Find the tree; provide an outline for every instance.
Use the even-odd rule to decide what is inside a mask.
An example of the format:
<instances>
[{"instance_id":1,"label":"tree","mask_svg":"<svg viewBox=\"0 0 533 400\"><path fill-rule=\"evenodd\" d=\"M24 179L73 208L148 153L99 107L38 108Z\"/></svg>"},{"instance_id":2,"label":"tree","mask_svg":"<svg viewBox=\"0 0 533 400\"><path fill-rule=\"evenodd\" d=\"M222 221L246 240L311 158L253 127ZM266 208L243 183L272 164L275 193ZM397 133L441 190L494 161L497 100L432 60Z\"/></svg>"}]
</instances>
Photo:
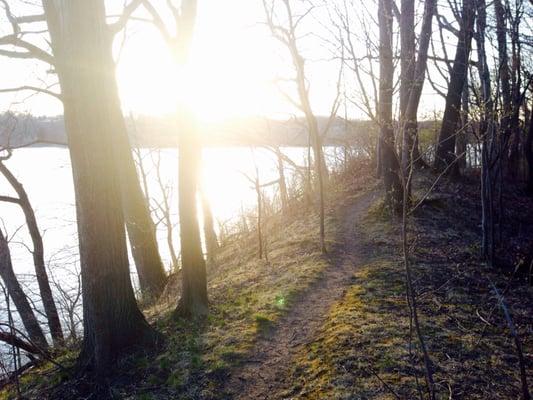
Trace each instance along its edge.
<instances>
[{"instance_id":1,"label":"tree","mask_svg":"<svg viewBox=\"0 0 533 400\"><path fill-rule=\"evenodd\" d=\"M392 112L394 67L393 63L392 42L393 34L392 30L393 26L392 4L392 0L379 0L378 11L379 35L380 40L379 49L379 56L380 66L378 118L380 127L379 148L381 170L385 191L385 204L393 210L397 212L401 209L403 190L400 178L400 168L398 156L395 150Z\"/></svg>"},{"instance_id":2,"label":"tree","mask_svg":"<svg viewBox=\"0 0 533 400\"><path fill-rule=\"evenodd\" d=\"M485 47L486 13L486 5L485 0L476 0L477 18L477 33L476 37L478 58L479 62L478 70L481 87L479 98L479 102L482 113L480 118L479 131L482 145L481 154L481 195L482 217L482 256L492 265L494 258L494 230L492 177L493 153L493 148L495 144L494 107L491 89L491 82Z\"/></svg>"},{"instance_id":3,"label":"tree","mask_svg":"<svg viewBox=\"0 0 533 400\"><path fill-rule=\"evenodd\" d=\"M114 136L115 144L118 155L117 159L121 176L120 182L123 193L122 197L124 214L133 256L139 279L141 290L149 297L158 296L162 291L166 282L166 276L159 253L153 224L151 220L148 206L144 198L131 152L131 148L127 134L125 130L116 132ZM15 51L1 50L0 55L17 58L34 58L52 65L55 64L54 56L34 45L24 40L24 33L19 24L39 22L45 18L41 15L26 17L15 17L6 1L2 1L6 15L12 26L13 33L0 38L0 45L12 45L25 51ZM125 24L129 16L140 4L140 0L134 0L126 8L124 14L117 23L110 27L109 32L111 36L119 31ZM53 96L60 100L64 100L63 96L47 89L25 86L17 88L1 89L5 92L24 90L32 90Z\"/></svg>"},{"instance_id":4,"label":"tree","mask_svg":"<svg viewBox=\"0 0 533 400\"><path fill-rule=\"evenodd\" d=\"M525 145L525 156L528 167L527 178L527 184L526 189L529 194L533 196L533 112L530 112L530 117L526 140Z\"/></svg>"},{"instance_id":5,"label":"tree","mask_svg":"<svg viewBox=\"0 0 533 400\"><path fill-rule=\"evenodd\" d=\"M205 245L207 253L207 258L209 262L213 263L215 259L216 254L218 250L219 246L217 235L215 231L214 224L214 220L212 212L210 203L205 190L201 190L201 196L202 206L204 235Z\"/></svg>"},{"instance_id":6,"label":"tree","mask_svg":"<svg viewBox=\"0 0 533 400\"><path fill-rule=\"evenodd\" d=\"M402 168L404 172L408 170L408 164L416 165L420 166L424 164L418 148L418 136L417 119L418 109L422 92L427 66L428 52L432 30L432 22L436 6L436 0L425 0L425 4L418 49L418 54L415 60L414 27L414 19L411 13L414 14L414 2L408 0L405 12L407 13L405 28L403 17L404 11L402 9L401 29L406 32L402 34L402 53L401 58L402 64L402 71L400 91L400 105L401 115L400 120L403 140L402 155ZM404 40L408 50L403 54ZM406 78L406 82L402 81Z\"/></svg>"},{"instance_id":7,"label":"tree","mask_svg":"<svg viewBox=\"0 0 533 400\"><path fill-rule=\"evenodd\" d=\"M446 170L456 159L455 150L456 136L456 132L460 115L462 91L467 72L475 19L475 5L472 0L464 0L461 15L461 23L455 57L450 77L450 81L446 98L445 108L441 128L438 137L435 154L434 166L437 170L442 171Z\"/></svg>"},{"instance_id":8,"label":"tree","mask_svg":"<svg viewBox=\"0 0 533 400\"><path fill-rule=\"evenodd\" d=\"M419 152L417 131L416 126L416 120L408 120L406 114L407 107L415 76L416 51L415 36L415 0L401 0L400 29L400 39L401 43L400 50L400 64L401 68L400 81L400 126L405 124L406 128L402 143L402 167L405 171L406 166L410 159L411 151L414 160L421 160Z\"/></svg>"},{"instance_id":9,"label":"tree","mask_svg":"<svg viewBox=\"0 0 533 400\"><path fill-rule=\"evenodd\" d=\"M13 268L7 238L0 229L0 275L7 289L7 292L13 301L16 307L22 322L28 334L29 339L37 346L44 350L48 347L46 339L27 297L14 272Z\"/></svg>"},{"instance_id":10,"label":"tree","mask_svg":"<svg viewBox=\"0 0 533 400\"><path fill-rule=\"evenodd\" d=\"M312 107L309 94L309 84L306 73L305 59L302 55L298 46L298 38L297 27L312 10L313 6L300 16L294 16L290 0L280 0L286 22L279 22L275 19L279 17L275 11L277 2L276 0L271 1L263 0L263 5L267 24L273 37L283 45L289 53L295 75L292 80L295 86L298 100L293 99L290 95L286 96L295 107L304 114L314 158L314 168L318 187L319 205L319 239L321 252L326 254L325 235L325 188L328 178L328 173L323 150L323 141L340 106L340 80L342 76L342 65L339 73L337 84L337 96L333 103L328 121L325 128L321 131Z\"/></svg>"},{"instance_id":11,"label":"tree","mask_svg":"<svg viewBox=\"0 0 533 400\"><path fill-rule=\"evenodd\" d=\"M37 222L34 211L24 187L7 167L1 159L0 161L0 172L5 178L17 194L18 198L7 196L0 196L0 201L5 201L19 205L23 212L25 217L27 227L32 241L33 247L32 253L37 281L41 298L53 341L56 346L63 344L64 338L58 313L50 285L44 259L44 247L42 237Z\"/></svg>"},{"instance_id":12,"label":"tree","mask_svg":"<svg viewBox=\"0 0 533 400\"><path fill-rule=\"evenodd\" d=\"M207 278L206 265L202 249L196 198L199 188L198 182L200 173L202 149L199 141L196 123L193 113L188 104L178 101L176 113L177 123L180 127L179 142L179 162L178 169L180 234L182 269L182 291L177 310L177 315L188 317L205 316L208 311ZM165 41L172 56L177 74L183 75L184 81L188 80L187 68L196 20L197 0L183 0L178 8L170 1L166 4L170 8L175 24L175 34L171 34L163 19L150 1L144 0L142 3L151 16L154 24L158 29Z\"/></svg>"},{"instance_id":13,"label":"tree","mask_svg":"<svg viewBox=\"0 0 533 400\"><path fill-rule=\"evenodd\" d=\"M79 366L91 368L100 376L110 372L108 367L116 360L136 348L153 345L156 340L155 331L149 326L137 305L130 279L120 184L120 166L116 159L124 154L116 149L117 130L124 138L126 129L120 106L114 74L114 63L111 50L112 40L106 20L104 0L42 0L54 58L54 66L59 78L64 102L64 114L75 189L83 295L84 333L83 347L79 359Z\"/></svg>"}]
</instances>

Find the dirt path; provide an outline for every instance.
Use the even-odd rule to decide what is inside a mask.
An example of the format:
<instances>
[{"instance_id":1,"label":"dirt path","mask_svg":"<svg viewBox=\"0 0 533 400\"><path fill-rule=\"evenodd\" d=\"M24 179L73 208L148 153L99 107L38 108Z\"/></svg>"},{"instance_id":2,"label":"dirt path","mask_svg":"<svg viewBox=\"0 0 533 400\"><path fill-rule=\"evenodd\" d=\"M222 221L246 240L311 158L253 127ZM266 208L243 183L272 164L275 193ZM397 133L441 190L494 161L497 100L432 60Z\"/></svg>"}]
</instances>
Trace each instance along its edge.
<instances>
[{"instance_id":1,"label":"dirt path","mask_svg":"<svg viewBox=\"0 0 533 400\"><path fill-rule=\"evenodd\" d=\"M358 228L358 222L362 219L377 196L375 189L358 197L353 204L345 207L342 216L343 225L342 232L344 245L331 254L332 263L324 273L324 277L306 291L292 309L278 324L274 333L267 337L259 339L252 353L252 358L246 361L243 366L232 374L226 386L226 392L231 393L233 399L277 399L282 398L280 393L289 386L291 380L290 369L293 365L292 361L294 356L302 346L312 341L317 331L322 325L330 307L342 297L345 289L349 284L356 268L364 259L365 249L360 244Z\"/></svg>"}]
</instances>

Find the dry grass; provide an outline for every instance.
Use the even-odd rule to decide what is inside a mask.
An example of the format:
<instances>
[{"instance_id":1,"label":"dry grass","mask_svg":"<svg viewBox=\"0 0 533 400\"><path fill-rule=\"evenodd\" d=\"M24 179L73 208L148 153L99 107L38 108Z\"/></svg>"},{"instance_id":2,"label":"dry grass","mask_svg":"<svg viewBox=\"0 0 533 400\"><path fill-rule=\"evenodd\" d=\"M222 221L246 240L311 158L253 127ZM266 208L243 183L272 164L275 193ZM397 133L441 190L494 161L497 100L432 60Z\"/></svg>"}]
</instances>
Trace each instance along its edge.
<instances>
[{"instance_id":1,"label":"dry grass","mask_svg":"<svg viewBox=\"0 0 533 400\"><path fill-rule=\"evenodd\" d=\"M479 240L475 200L468 197L471 193L452 197L454 185L441 188L412 218L410 234L416 243L413 258L422 327L435 369L438 398L499 399L519 398L521 393L517 354L507 326L489 284L489 278L503 291L507 288L505 296L521 337L528 364L529 382L533 382L531 354L533 347L531 311L533 307L530 288L517 276L512 279L499 269L490 269L478 260L478 244ZM401 398L419 398L415 376L424 391L424 376L415 338L410 341L408 308L406 303L403 265L395 249L399 248L398 225L381 214L381 207L377 204L363 227L369 241L376 250L370 263L362 267L354 277L354 283L343 299L331 309L328 319L315 341L306 346L295 361L295 385L283 396L306 399L395 399L393 391ZM428 184L431 177L426 177L420 184L419 197ZM409 343L414 347L410 356Z\"/></svg>"},{"instance_id":2,"label":"dry grass","mask_svg":"<svg viewBox=\"0 0 533 400\"><path fill-rule=\"evenodd\" d=\"M208 286L210 298L210 312L207 320L193 322L174 319L171 315L179 297L180 287L179 276L172 277L166 293L158 303L145 310L148 319L167 339L166 347L157 354L138 354L122 361L111 380L111 394L122 399L193 399L226 398L220 390L230 370L237 367L244 356L248 354L259 335L268 334L282 315L288 310L302 292L318 279L330 261L320 253L318 242L318 217L315 211L297 202L291 215L277 215L269 217L264 227L268 259L259 260L257 256L257 244L254 232L238 236L219 251L216 264L209 267ZM62 375L50 364L23 377L22 392L31 398L53 398L59 394L75 399L78 394L91 392L90 383ZM333 176L334 188L329 197L326 224L327 247L332 248L337 246L338 229L337 212L349 197L366 186L370 176L368 166L353 165L358 172L357 179L350 175L348 182ZM14 398L14 387L0 393L0 398ZM65 361L66 365L72 365L76 354L73 350ZM66 383L56 386L64 378Z\"/></svg>"}]
</instances>

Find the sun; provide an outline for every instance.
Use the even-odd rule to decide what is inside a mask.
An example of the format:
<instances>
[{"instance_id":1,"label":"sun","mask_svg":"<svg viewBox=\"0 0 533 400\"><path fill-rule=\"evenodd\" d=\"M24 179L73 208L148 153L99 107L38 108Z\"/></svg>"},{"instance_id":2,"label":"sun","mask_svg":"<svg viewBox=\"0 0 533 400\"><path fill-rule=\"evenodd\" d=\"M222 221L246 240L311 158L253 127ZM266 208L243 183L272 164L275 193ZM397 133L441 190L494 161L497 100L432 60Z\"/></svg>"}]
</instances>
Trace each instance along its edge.
<instances>
[{"instance_id":1,"label":"sun","mask_svg":"<svg viewBox=\"0 0 533 400\"><path fill-rule=\"evenodd\" d=\"M245 27L240 29L223 29L217 32L216 27L201 29L202 23L195 38L190 61L185 70L178 70L173 63L165 44L154 29L142 29L129 37L122 47L122 42L117 43L115 50L117 61L117 79L123 107L126 113L160 115L174 113L178 103L185 102L196 115L199 121L210 122L243 116L272 115L286 109L286 104L272 80L278 68L273 58L268 56L269 38Z\"/></svg>"}]
</instances>

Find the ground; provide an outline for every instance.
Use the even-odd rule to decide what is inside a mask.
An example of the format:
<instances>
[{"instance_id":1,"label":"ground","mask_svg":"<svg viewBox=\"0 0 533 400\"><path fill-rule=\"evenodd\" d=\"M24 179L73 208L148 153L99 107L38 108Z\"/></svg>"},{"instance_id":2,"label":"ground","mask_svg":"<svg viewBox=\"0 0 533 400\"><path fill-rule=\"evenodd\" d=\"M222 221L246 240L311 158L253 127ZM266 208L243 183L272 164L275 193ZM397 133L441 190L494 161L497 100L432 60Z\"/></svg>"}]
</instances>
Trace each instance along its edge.
<instances>
[{"instance_id":1,"label":"ground","mask_svg":"<svg viewBox=\"0 0 533 400\"><path fill-rule=\"evenodd\" d=\"M299 202L290 216L274 216L269 219L266 229L268 259L259 260L254 232L229 238L209 272L210 314L208 320L192 322L170 318L179 290L179 278L175 277L162 300L146 311L150 321L169 338L166 347L157 353L138 354L122 362L109 378L110 387L107 394L115 398L138 399L375 399L414 398L425 389L416 336L410 334L409 313L405 298L404 266L400 254L399 221L383 210L380 189L369 165L354 165L352 170L333 178L336 190L329 198L327 226L328 255L320 254L317 241L316 214ZM533 203L520 193L503 199L507 207L503 235L507 238L496 267L489 267L479 260L479 219L477 179L456 183L443 180L434 187L429 197L424 196L437 177L428 172L415 182L414 200L425 199L409 219L410 259L414 273L422 330L432 359L438 398L511 399L520 397L520 378L516 348L491 285L498 288L513 319L523 350L529 382L533 382L531 354L533 350L532 291L526 280L533 240ZM48 364L22 377L21 388L27 398L89 398L92 384ZM76 352L69 352L59 361L67 367ZM0 397L14 398L14 388L9 388Z\"/></svg>"}]
</instances>

